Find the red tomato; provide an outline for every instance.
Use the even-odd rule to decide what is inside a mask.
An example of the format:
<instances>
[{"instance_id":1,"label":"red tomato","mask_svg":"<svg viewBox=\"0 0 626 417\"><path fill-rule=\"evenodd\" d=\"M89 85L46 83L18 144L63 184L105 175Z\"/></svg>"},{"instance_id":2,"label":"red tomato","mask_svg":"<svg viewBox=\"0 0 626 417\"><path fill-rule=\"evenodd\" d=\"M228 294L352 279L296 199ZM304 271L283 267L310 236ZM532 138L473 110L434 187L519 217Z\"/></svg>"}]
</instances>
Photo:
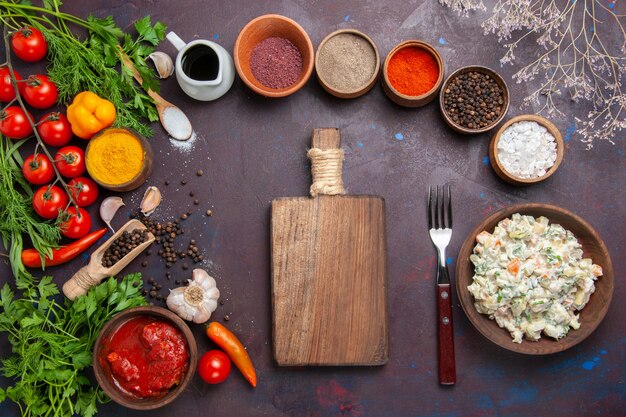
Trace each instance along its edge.
<instances>
[{"instance_id":1,"label":"red tomato","mask_svg":"<svg viewBox=\"0 0 626 417\"><path fill-rule=\"evenodd\" d=\"M98 187L94 181L86 177L76 177L67 184L70 188L70 193L77 205L81 207L85 207L94 203L97 199L99 192Z\"/></svg>"},{"instance_id":2,"label":"red tomato","mask_svg":"<svg viewBox=\"0 0 626 417\"><path fill-rule=\"evenodd\" d=\"M86 170L84 151L80 148L75 146L67 146L58 150L57 154L55 156L55 164L61 175L68 178L74 178L83 175Z\"/></svg>"},{"instance_id":3,"label":"red tomato","mask_svg":"<svg viewBox=\"0 0 626 417\"><path fill-rule=\"evenodd\" d=\"M18 106L9 106L0 112L0 133L12 139L18 140L23 139L29 136L33 133L33 129L24 111ZM34 120L30 114L29 112L30 120Z\"/></svg>"},{"instance_id":4,"label":"red tomato","mask_svg":"<svg viewBox=\"0 0 626 417\"><path fill-rule=\"evenodd\" d=\"M42 186L34 194L32 202L35 212L45 219L52 219L58 217L59 211L64 210L68 203L68 198L64 191L60 187L53 185L49 186Z\"/></svg>"},{"instance_id":5,"label":"red tomato","mask_svg":"<svg viewBox=\"0 0 626 417\"><path fill-rule=\"evenodd\" d=\"M14 88L11 82L10 73L8 67L0 67L0 102L9 102L13 100L16 96ZM18 91L23 94L24 87L24 83L18 83ZM22 78L17 71L14 71L16 80L21 80Z\"/></svg>"},{"instance_id":6,"label":"red tomato","mask_svg":"<svg viewBox=\"0 0 626 417\"><path fill-rule=\"evenodd\" d=\"M26 26L21 29L12 35L11 44L13 51L17 57L27 62L37 62L46 56L48 47L47 43L42 33L38 29L28 26Z\"/></svg>"},{"instance_id":7,"label":"red tomato","mask_svg":"<svg viewBox=\"0 0 626 417\"><path fill-rule=\"evenodd\" d=\"M46 109L56 104L58 96L58 90L55 84L45 75L31 75L26 82L26 86L24 88L23 96L27 103L33 107L39 109Z\"/></svg>"},{"instance_id":8,"label":"red tomato","mask_svg":"<svg viewBox=\"0 0 626 417\"><path fill-rule=\"evenodd\" d=\"M52 112L43 116L40 120L37 129L43 141L48 145L56 147L59 147L67 145L73 137L73 133L71 129L71 126L67 118L64 114L57 112Z\"/></svg>"},{"instance_id":9,"label":"red tomato","mask_svg":"<svg viewBox=\"0 0 626 417\"><path fill-rule=\"evenodd\" d=\"M22 172L26 180L31 183L37 185L42 185L51 182L55 175L52 163L46 155L42 154L38 154L35 156L34 154L27 157L24 161L22 168Z\"/></svg>"},{"instance_id":10,"label":"red tomato","mask_svg":"<svg viewBox=\"0 0 626 417\"><path fill-rule=\"evenodd\" d=\"M201 378L206 382L210 384L218 384L226 380L231 370L231 362L228 356L223 352L219 350L210 350L203 355L198 364L198 372Z\"/></svg>"},{"instance_id":11,"label":"red tomato","mask_svg":"<svg viewBox=\"0 0 626 417\"><path fill-rule=\"evenodd\" d=\"M92 221L87 211L82 208L77 208L73 206L70 207L61 214L59 226L63 236L73 239L78 239L86 235L89 231L92 225Z\"/></svg>"}]
</instances>

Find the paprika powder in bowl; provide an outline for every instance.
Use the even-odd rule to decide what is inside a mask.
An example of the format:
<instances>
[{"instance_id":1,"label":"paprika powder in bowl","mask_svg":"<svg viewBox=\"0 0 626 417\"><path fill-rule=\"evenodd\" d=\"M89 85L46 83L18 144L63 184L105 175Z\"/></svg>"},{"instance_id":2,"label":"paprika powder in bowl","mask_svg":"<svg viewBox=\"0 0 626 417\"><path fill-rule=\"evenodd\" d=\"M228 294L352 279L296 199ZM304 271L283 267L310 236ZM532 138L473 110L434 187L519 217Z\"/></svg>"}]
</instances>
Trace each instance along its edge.
<instances>
[{"instance_id":1,"label":"paprika powder in bowl","mask_svg":"<svg viewBox=\"0 0 626 417\"><path fill-rule=\"evenodd\" d=\"M240 32L235 42L233 56L236 69L239 76L247 86L255 92L263 96L275 98L288 96L299 90L310 78L314 64L314 52L312 43L307 33L298 23L284 16L273 14L260 16L250 21Z\"/></svg>"},{"instance_id":2,"label":"paprika powder in bowl","mask_svg":"<svg viewBox=\"0 0 626 417\"><path fill-rule=\"evenodd\" d=\"M397 104L406 107L421 107L431 102L436 96L443 82L444 70L443 60L437 50L428 43L418 40L407 40L394 47L387 56L384 62L382 83L383 89L388 97Z\"/></svg>"},{"instance_id":3,"label":"paprika powder in bowl","mask_svg":"<svg viewBox=\"0 0 626 417\"><path fill-rule=\"evenodd\" d=\"M171 402L183 392L192 380L197 366L197 348L193 334L184 321L174 313L165 308L152 306L130 308L114 316L102 329L94 345L93 358L93 367L98 384L111 399L122 406L138 410L149 410L159 408Z\"/></svg>"},{"instance_id":4,"label":"paprika powder in bowl","mask_svg":"<svg viewBox=\"0 0 626 417\"><path fill-rule=\"evenodd\" d=\"M153 151L147 140L133 129L116 127L103 130L97 134L90 140L85 152L86 168L92 179L102 187L117 192L129 191L137 188L145 182L152 171L153 161Z\"/></svg>"}]
</instances>

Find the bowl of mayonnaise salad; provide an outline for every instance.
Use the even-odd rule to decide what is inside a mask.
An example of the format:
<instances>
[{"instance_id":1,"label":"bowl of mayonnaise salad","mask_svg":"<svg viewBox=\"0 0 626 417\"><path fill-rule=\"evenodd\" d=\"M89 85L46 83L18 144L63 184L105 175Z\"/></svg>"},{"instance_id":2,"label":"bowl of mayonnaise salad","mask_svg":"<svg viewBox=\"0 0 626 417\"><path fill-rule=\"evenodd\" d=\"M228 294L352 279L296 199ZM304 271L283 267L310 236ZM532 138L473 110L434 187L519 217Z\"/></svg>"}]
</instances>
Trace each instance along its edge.
<instances>
[{"instance_id":1,"label":"bowl of mayonnaise salad","mask_svg":"<svg viewBox=\"0 0 626 417\"><path fill-rule=\"evenodd\" d=\"M562 351L581 342L596 329L606 314L613 294L613 268L607 248L596 231L580 217L557 206L542 204L522 204L507 207L489 216L474 228L462 246L457 263L457 291L461 305L473 325L488 339L509 350L529 354L547 354Z\"/></svg>"}]
</instances>

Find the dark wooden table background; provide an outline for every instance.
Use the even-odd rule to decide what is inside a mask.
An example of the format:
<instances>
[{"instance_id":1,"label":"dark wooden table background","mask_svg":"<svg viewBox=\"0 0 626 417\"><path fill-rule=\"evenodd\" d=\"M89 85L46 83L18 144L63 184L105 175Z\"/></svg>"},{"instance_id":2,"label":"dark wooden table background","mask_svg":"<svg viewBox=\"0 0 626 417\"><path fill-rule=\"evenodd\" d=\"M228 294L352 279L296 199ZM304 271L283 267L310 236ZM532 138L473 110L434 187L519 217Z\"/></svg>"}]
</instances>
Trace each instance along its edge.
<instances>
[{"instance_id":1,"label":"dark wooden table background","mask_svg":"<svg viewBox=\"0 0 626 417\"><path fill-rule=\"evenodd\" d=\"M228 325L241 337L257 367L259 386L253 390L235 369L223 385L206 386L197 375L188 390L172 405L149 413L153 416L295 416L608 416L626 416L625 356L626 326L624 263L626 244L624 198L625 174L623 132L614 146L598 142L590 152L579 140L573 115L586 109L566 103L566 116L555 120L566 141L565 161L550 180L527 188L514 188L500 181L488 163L489 134L465 138L445 127L436 102L419 109L403 109L388 101L378 84L367 96L344 102L327 94L313 77L301 91L285 99L268 100L254 94L237 78L229 94L214 102L197 102L183 95L174 77L162 82L162 95L186 111L200 137L189 151L172 145L158 124L153 139L156 166L146 186L123 196L127 205L113 222L121 226L130 210L135 210L147 185L158 185L165 199L153 217L167 221L190 209L193 213L185 224L188 238L195 237L207 258L206 269L215 276L225 304L213 314L218 321L229 315ZM544 357L522 356L493 345L472 327L454 298L454 319L458 382L453 388L437 385L435 307L435 250L427 235L425 203L428 185L452 183L456 210L454 234L449 248L450 266L455 267L457 251L469 232L484 216L508 204L539 201L559 205L583 217L601 234L611 253L615 267L615 299L603 323L590 338L568 351ZM305 153L314 127L340 127L346 156L344 179L350 194L381 194L387 203L390 352L389 364L378 368L316 368L280 369L272 359L270 295L269 206L274 197L306 195L310 179ZM308 32L315 46L330 32L342 28L356 28L372 36L383 59L394 45L405 39L422 39L436 46L445 60L446 74L463 65L479 64L498 69L509 83L513 99L508 117L526 112L519 109L521 100L534 85L515 84L511 79L514 67L500 68L499 59L503 52L493 36L484 36L479 24L487 15L482 12L463 19L433 0L376 2L326 1L149 1L93 0L86 2L66 2L64 10L80 15L113 16L120 27L130 30L133 21L147 14L165 23L184 40L199 38L214 40L231 52L238 32L250 19L265 13L280 13L297 20ZM140 272L167 286L164 263L153 253L146 268L141 267L142 256L123 272ZM60 285L86 262L86 256L62 267L48 269ZM109 403L101 407L100 416L147 416ZM194 327L200 352L212 348L199 325ZM0 403L0 416L18 416L15 406ZM0 264L1 281L11 281L9 266ZM172 270L176 278L188 278L179 261ZM173 56L176 50L166 42L159 48ZM0 354L9 354L8 342L0 340ZM199 206L192 205L191 190L202 200ZM214 211L213 218L202 215L208 207ZM201 178L194 175L199 168L206 173Z\"/></svg>"}]
</instances>

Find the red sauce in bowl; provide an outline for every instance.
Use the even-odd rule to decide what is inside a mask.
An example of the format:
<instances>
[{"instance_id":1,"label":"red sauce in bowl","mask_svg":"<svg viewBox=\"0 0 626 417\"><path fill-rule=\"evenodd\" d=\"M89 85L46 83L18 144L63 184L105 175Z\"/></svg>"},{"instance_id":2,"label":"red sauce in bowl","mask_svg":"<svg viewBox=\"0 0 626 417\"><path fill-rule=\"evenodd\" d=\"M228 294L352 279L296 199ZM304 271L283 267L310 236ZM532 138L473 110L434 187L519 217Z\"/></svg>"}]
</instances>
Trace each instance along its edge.
<instances>
[{"instance_id":1,"label":"red sauce in bowl","mask_svg":"<svg viewBox=\"0 0 626 417\"><path fill-rule=\"evenodd\" d=\"M139 316L130 319L120 326L110 337L107 344L98 358L103 368L108 367L114 383L123 391L130 395L143 398L160 396L166 394L170 388L180 383L189 365L189 350L183 335L180 330L170 323L150 316Z\"/></svg>"}]
</instances>

